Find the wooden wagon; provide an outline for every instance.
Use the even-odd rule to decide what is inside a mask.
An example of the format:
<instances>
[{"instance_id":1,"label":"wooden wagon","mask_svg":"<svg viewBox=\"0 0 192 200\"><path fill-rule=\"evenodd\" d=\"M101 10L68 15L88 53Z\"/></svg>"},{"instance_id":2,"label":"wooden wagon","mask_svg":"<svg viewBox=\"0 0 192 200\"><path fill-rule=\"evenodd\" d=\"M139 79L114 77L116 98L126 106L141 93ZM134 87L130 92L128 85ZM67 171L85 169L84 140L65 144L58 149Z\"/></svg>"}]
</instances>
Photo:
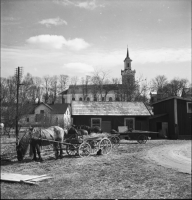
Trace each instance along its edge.
<instances>
[{"instance_id":1,"label":"wooden wagon","mask_svg":"<svg viewBox=\"0 0 192 200\"><path fill-rule=\"evenodd\" d=\"M68 136L63 144L65 144L67 145L66 150L67 154L72 156L73 155L78 155L81 157L85 157L91 155L89 154L94 154L98 152L99 151L104 155L109 154L113 148L119 145L119 138L117 135L105 134L100 134L96 133L98 134L87 135L79 136L76 135L72 136Z\"/></svg>"},{"instance_id":2,"label":"wooden wagon","mask_svg":"<svg viewBox=\"0 0 192 200\"><path fill-rule=\"evenodd\" d=\"M141 144L145 144L147 141L148 140L150 139L150 135L153 134L158 134L158 132L145 131L139 130L128 130L124 132L119 132L119 137L120 139L131 140L135 140L139 143Z\"/></svg>"}]
</instances>

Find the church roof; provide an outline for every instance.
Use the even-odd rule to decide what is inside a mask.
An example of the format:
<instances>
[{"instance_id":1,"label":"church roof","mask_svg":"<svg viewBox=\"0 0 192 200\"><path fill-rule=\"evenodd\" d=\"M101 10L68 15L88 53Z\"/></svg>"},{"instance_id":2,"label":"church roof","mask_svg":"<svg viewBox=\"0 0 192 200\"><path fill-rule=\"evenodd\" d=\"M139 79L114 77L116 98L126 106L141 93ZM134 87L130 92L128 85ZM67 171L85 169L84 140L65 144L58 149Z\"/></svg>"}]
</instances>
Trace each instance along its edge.
<instances>
[{"instance_id":1,"label":"church roof","mask_svg":"<svg viewBox=\"0 0 192 200\"><path fill-rule=\"evenodd\" d=\"M69 85L69 88L59 94L61 95L73 93L71 92L74 90L76 94L81 93L82 93L83 89L85 90L86 88L89 92L94 90L94 89L99 87L98 85L94 85L90 84L91 85ZM107 89L108 91L112 90L116 90L121 87L122 87L122 84L106 84L102 85L102 86L104 90Z\"/></svg>"},{"instance_id":2,"label":"church roof","mask_svg":"<svg viewBox=\"0 0 192 200\"><path fill-rule=\"evenodd\" d=\"M73 101L72 104L72 115L94 115L101 116L105 115L118 116L149 116L151 115L149 111L143 102L87 102L77 101Z\"/></svg>"},{"instance_id":3,"label":"church roof","mask_svg":"<svg viewBox=\"0 0 192 200\"><path fill-rule=\"evenodd\" d=\"M129 56L128 46L127 49L127 54L125 59L124 58L124 62L126 60L128 60L132 61Z\"/></svg>"}]
</instances>

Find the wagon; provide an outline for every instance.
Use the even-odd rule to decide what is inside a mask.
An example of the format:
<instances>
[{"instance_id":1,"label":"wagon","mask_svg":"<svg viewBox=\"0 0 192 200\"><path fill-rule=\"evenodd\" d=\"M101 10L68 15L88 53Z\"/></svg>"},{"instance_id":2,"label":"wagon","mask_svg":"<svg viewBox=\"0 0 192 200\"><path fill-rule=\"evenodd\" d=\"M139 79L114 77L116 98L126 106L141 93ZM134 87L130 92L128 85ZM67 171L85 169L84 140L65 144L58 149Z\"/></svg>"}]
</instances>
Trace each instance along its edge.
<instances>
[{"instance_id":1,"label":"wagon","mask_svg":"<svg viewBox=\"0 0 192 200\"><path fill-rule=\"evenodd\" d=\"M140 144L145 144L147 141L148 140L150 139L149 134L158 134L158 132L145 131L139 130L127 130L129 131L119 133L120 140L121 139L131 140L135 140Z\"/></svg>"},{"instance_id":2,"label":"wagon","mask_svg":"<svg viewBox=\"0 0 192 200\"><path fill-rule=\"evenodd\" d=\"M112 143L111 138L107 136L109 135L103 134L98 134L94 135L86 135L80 136L74 135L76 136L70 136L65 140L66 146L66 150L67 154L71 156L74 155L78 155L81 157L86 157L90 155L90 154L94 154L98 152L100 150L103 155L109 154L111 151L114 145L114 143Z\"/></svg>"}]
</instances>

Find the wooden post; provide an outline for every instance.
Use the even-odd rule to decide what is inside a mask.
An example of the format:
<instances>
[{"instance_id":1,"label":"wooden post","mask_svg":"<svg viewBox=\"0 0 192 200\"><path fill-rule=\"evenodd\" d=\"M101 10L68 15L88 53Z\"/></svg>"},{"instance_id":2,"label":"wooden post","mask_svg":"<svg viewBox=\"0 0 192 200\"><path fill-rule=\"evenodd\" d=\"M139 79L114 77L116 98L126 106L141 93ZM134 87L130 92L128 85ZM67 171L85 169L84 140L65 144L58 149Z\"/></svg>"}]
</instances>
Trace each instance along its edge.
<instances>
[{"instance_id":1,"label":"wooden post","mask_svg":"<svg viewBox=\"0 0 192 200\"><path fill-rule=\"evenodd\" d=\"M18 123L18 118L19 120L18 115L19 100L19 86L23 84L20 84L20 80L22 75L22 68L20 67L19 66L16 70L16 76L17 86L17 90L16 105L16 130L15 128L16 134L16 148L18 145L19 138Z\"/></svg>"}]
</instances>

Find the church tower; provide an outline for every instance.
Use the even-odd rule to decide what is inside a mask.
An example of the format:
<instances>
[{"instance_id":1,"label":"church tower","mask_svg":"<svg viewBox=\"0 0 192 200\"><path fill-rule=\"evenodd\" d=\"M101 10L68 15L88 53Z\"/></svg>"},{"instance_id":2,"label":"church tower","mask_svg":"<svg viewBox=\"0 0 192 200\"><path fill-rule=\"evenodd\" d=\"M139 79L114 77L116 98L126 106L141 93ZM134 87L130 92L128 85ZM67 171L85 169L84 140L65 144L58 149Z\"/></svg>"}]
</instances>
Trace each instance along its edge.
<instances>
[{"instance_id":1,"label":"church tower","mask_svg":"<svg viewBox=\"0 0 192 200\"><path fill-rule=\"evenodd\" d=\"M121 70L122 80L122 84L126 84L131 81L131 82L134 81L135 81L135 75L136 71L131 69L131 64L132 60L130 59L129 54L128 47L127 50L127 54L125 59L124 60L124 70Z\"/></svg>"}]
</instances>

